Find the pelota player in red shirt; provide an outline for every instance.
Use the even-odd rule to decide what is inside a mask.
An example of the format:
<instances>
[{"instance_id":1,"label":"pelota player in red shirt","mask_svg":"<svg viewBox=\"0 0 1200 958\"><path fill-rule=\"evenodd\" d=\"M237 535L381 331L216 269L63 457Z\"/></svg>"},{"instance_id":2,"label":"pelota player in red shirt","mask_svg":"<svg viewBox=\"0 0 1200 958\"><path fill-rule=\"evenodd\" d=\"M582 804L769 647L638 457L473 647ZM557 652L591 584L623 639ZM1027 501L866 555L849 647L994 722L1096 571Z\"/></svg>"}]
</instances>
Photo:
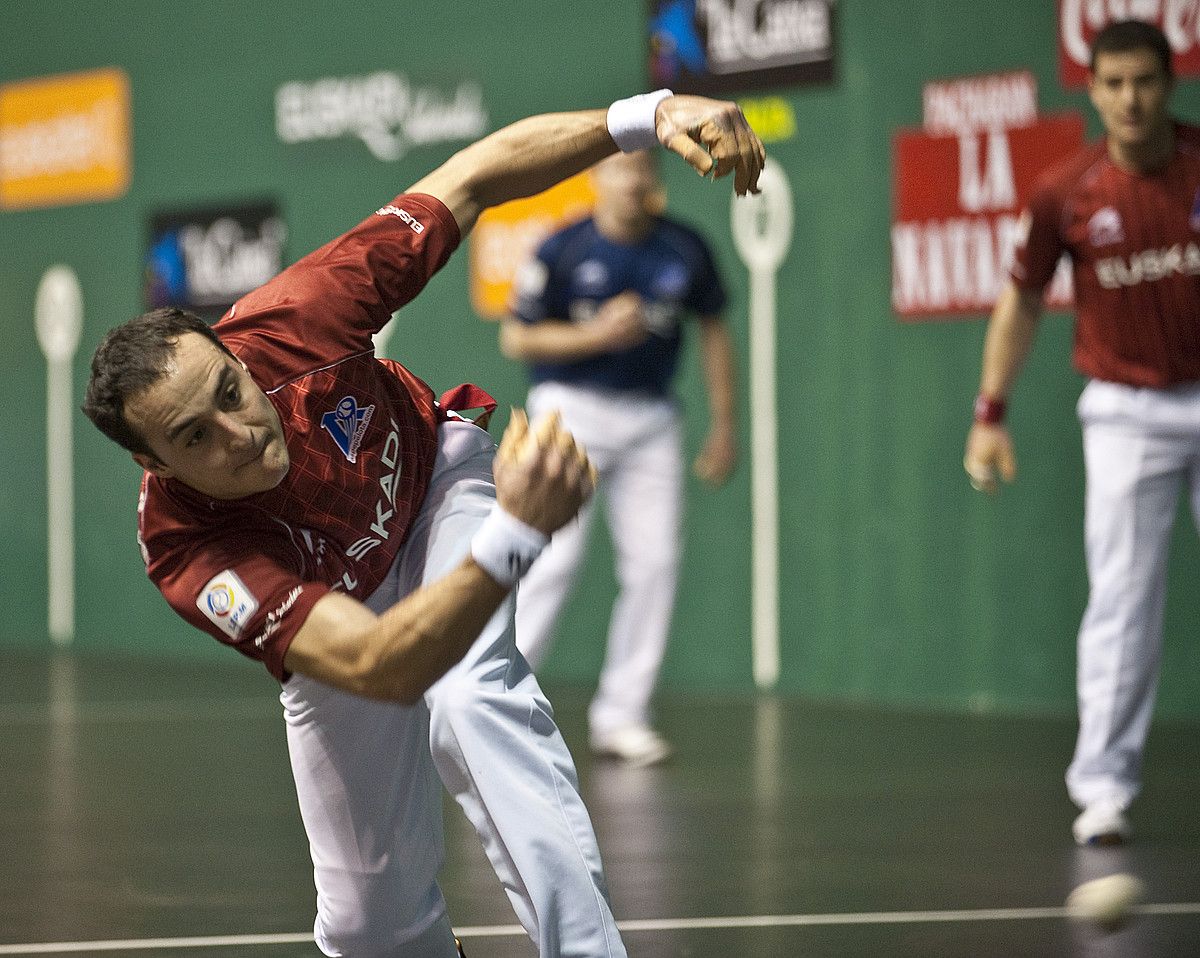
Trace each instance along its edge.
<instances>
[{"instance_id":1,"label":"pelota player in red shirt","mask_svg":"<svg viewBox=\"0 0 1200 958\"><path fill-rule=\"evenodd\" d=\"M543 695L514 643L512 588L554 531L571 519L594 487L590 463L553 415L531 428L516 414L497 451L486 432L453 412L490 402L480 391L466 387L435 401L431 389L397 363L374 358L370 337L439 270L484 208L546 189L614 152L664 144L703 173L734 174L736 193L755 192L765 152L735 104L661 92L616 102L610 109L539 116L520 121L468 147L343 236L311 254L235 305L212 330L182 310L154 311L109 332L94 356L85 412L144 468L138 531L149 576L182 617L266 666L280 680L293 772L312 853L317 891L316 942L327 955L450 958L456 949L436 875L443 855L438 780L453 793L475 827L520 919L543 956L625 956L609 906L598 850L570 758Z\"/></svg>"},{"instance_id":2,"label":"pelota player in red shirt","mask_svg":"<svg viewBox=\"0 0 1200 958\"><path fill-rule=\"evenodd\" d=\"M1106 138L1049 172L1030 204L1027 241L1018 248L1011 280L993 312L984 347L980 392L963 462L975 488L994 492L997 472L1008 482L1016 476L1012 442L1003 422L1005 403L1030 347L1041 311L1041 296L1062 252L1072 260L1076 305L1074 363L1090 380L1079 400L1086 468L1085 528L1090 594L1078 637L1078 694L1080 726L1075 754L1066 776L1069 795L1082 810L1072 829L1079 844L1111 844L1127 840L1132 833L1125 813L1140 789L1142 753L1151 718L1160 658L1167 549L1180 487L1188 484L1194 513L1200 523L1200 129L1174 122L1167 110L1173 82L1169 43L1157 28L1136 20L1110 24L1095 37L1092 50L1090 95L1106 130Z\"/></svg>"}]
</instances>

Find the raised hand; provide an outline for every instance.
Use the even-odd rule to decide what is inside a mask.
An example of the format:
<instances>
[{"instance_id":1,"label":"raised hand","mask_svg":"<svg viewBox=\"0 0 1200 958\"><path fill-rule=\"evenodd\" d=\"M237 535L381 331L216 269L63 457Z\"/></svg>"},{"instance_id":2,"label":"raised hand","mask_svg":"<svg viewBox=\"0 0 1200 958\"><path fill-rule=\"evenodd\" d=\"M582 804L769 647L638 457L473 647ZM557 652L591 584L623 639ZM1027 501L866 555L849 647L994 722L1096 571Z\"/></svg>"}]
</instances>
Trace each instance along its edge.
<instances>
[{"instance_id":1,"label":"raised hand","mask_svg":"<svg viewBox=\"0 0 1200 958\"><path fill-rule=\"evenodd\" d=\"M736 104L693 95L675 95L662 100L656 110L656 132L660 143L683 158L703 177L711 171L716 179L731 173L735 173L734 189L738 196L759 192L758 179L766 160L765 148Z\"/></svg>"}]
</instances>

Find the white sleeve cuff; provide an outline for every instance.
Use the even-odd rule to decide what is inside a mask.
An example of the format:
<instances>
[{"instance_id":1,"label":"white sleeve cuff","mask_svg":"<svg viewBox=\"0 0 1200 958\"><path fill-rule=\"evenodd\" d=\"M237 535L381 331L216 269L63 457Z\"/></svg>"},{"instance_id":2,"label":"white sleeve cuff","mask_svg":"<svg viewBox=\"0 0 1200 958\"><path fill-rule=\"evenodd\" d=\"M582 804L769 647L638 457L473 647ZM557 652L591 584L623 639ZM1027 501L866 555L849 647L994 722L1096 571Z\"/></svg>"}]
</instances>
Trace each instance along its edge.
<instances>
[{"instance_id":1,"label":"white sleeve cuff","mask_svg":"<svg viewBox=\"0 0 1200 958\"><path fill-rule=\"evenodd\" d=\"M657 106L663 100L674 94L668 89L662 89L651 93L642 94L616 101L610 106L607 115L607 125L609 133L622 152L629 153L658 146L655 119Z\"/></svg>"},{"instance_id":2,"label":"white sleeve cuff","mask_svg":"<svg viewBox=\"0 0 1200 958\"><path fill-rule=\"evenodd\" d=\"M470 550L473 560L503 587L512 588L550 541L547 535L513 516L495 504L472 538Z\"/></svg>"}]
</instances>

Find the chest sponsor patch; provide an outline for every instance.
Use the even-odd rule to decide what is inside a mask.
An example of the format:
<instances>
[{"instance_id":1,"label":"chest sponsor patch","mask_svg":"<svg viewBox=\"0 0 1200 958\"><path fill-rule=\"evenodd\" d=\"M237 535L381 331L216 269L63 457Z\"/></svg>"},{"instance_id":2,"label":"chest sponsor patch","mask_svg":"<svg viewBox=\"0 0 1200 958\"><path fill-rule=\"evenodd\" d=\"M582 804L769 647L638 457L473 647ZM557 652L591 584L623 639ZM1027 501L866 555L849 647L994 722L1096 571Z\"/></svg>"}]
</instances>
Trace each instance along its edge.
<instances>
[{"instance_id":1,"label":"chest sponsor patch","mask_svg":"<svg viewBox=\"0 0 1200 958\"><path fill-rule=\"evenodd\" d=\"M364 408L358 407L356 400L351 396L345 396L338 404L335 410L327 412L322 416L321 427L328 432L349 462L355 463L362 439L372 417L375 407L371 405Z\"/></svg>"},{"instance_id":2,"label":"chest sponsor patch","mask_svg":"<svg viewBox=\"0 0 1200 958\"><path fill-rule=\"evenodd\" d=\"M205 616L232 639L238 639L246 623L260 607L258 601L234 570L224 570L208 581L195 603Z\"/></svg>"}]
</instances>

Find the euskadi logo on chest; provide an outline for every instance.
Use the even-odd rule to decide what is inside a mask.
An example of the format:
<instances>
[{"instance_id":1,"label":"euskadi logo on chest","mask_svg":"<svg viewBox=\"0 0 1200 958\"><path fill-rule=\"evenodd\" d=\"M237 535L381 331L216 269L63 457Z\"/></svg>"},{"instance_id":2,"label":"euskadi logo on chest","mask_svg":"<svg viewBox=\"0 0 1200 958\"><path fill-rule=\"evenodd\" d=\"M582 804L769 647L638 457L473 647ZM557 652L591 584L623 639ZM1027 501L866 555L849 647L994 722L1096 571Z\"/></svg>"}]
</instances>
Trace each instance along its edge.
<instances>
[{"instance_id":1,"label":"euskadi logo on chest","mask_svg":"<svg viewBox=\"0 0 1200 958\"><path fill-rule=\"evenodd\" d=\"M352 396L345 396L338 404L335 410L324 413L321 419L321 427L328 432L349 462L355 463L362 439L371 420L375 408L373 404L361 409Z\"/></svg>"}]
</instances>

